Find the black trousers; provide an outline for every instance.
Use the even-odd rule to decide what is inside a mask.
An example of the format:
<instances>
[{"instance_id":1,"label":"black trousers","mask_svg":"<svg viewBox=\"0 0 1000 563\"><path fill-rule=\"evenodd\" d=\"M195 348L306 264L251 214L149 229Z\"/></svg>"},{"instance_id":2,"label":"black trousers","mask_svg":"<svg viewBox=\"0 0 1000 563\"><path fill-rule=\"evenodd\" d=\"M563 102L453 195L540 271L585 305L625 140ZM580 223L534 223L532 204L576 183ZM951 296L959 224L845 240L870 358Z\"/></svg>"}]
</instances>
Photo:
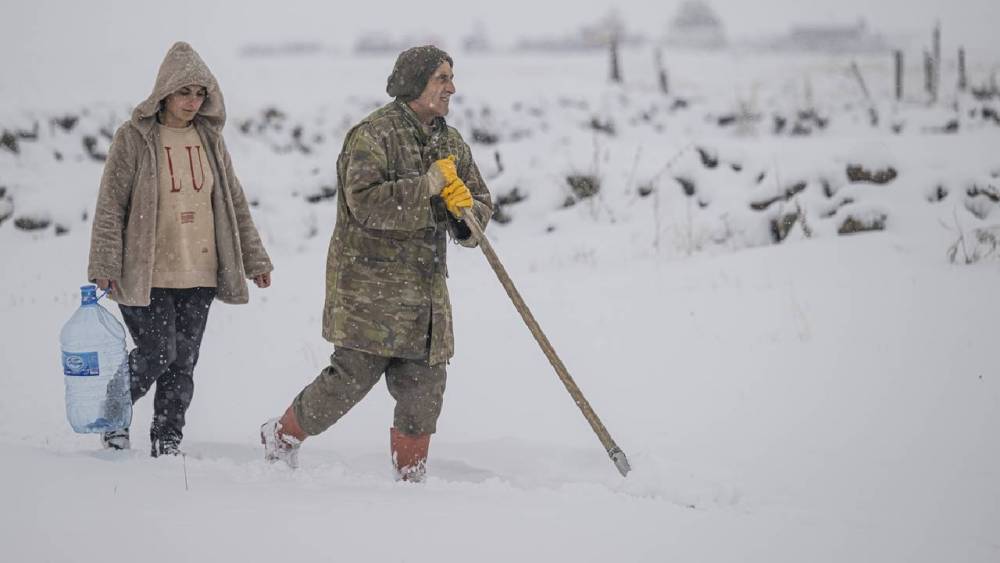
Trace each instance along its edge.
<instances>
[{"instance_id":1,"label":"black trousers","mask_svg":"<svg viewBox=\"0 0 1000 563\"><path fill-rule=\"evenodd\" d=\"M193 371L197 361L210 306L216 294L216 288L197 287L186 289L152 288L150 306L119 306L126 325L136 346L129 354L131 398L134 403L156 385L154 397L154 416L151 428L151 435L181 440L185 423L185 415L193 396Z\"/></svg>"}]
</instances>

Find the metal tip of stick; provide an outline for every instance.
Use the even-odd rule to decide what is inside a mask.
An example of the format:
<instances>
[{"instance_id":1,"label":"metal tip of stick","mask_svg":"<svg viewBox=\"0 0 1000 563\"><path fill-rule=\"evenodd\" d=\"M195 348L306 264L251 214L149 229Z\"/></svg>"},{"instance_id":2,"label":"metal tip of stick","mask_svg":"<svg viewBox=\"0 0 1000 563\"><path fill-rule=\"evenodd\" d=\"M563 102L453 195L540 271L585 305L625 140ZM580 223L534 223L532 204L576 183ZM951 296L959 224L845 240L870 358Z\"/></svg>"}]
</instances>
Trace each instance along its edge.
<instances>
[{"instance_id":1,"label":"metal tip of stick","mask_svg":"<svg viewBox=\"0 0 1000 563\"><path fill-rule=\"evenodd\" d=\"M609 455L616 467L623 477L625 477L631 469L631 467L623 451L619 448L616 447L608 451Z\"/></svg>"}]
</instances>

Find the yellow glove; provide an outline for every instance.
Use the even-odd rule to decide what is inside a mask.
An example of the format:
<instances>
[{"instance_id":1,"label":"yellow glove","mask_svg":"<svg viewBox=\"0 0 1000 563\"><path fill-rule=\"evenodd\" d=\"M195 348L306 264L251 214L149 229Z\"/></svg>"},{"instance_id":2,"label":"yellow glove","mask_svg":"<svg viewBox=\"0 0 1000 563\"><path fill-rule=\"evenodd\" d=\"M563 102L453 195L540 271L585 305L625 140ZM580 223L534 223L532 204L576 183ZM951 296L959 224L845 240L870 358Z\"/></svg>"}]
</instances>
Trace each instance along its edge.
<instances>
[{"instance_id":1,"label":"yellow glove","mask_svg":"<svg viewBox=\"0 0 1000 563\"><path fill-rule=\"evenodd\" d=\"M446 158L433 162L428 171L428 176L430 177L429 186L430 195L437 195L445 187L451 184L459 179L456 168L454 155L450 155Z\"/></svg>"},{"instance_id":2,"label":"yellow glove","mask_svg":"<svg viewBox=\"0 0 1000 563\"><path fill-rule=\"evenodd\" d=\"M457 218L462 218L462 209L468 209L473 207L473 199L470 191L461 179L457 179L442 190L440 194L449 212Z\"/></svg>"}]
</instances>

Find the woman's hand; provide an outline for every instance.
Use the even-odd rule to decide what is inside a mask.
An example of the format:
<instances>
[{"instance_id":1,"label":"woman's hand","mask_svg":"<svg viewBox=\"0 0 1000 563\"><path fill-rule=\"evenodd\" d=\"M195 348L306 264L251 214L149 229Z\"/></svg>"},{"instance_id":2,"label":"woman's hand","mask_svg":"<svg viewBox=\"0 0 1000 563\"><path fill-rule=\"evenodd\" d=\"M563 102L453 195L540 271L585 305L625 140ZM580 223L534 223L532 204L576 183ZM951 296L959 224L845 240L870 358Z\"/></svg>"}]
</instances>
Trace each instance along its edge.
<instances>
[{"instance_id":1,"label":"woman's hand","mask_svg":"<svg viewBox=\"0 0 1000 563\"><path fill-rule=\"evenodd\" d=\"M102 290L108 290L110 287L110 292L113 293L117 290L117 283L112 279L98 278L94 280L97 286Z\"/></svg>"},{"instance_id":2,"label":"woman's hand","mask_svg":"<svg viewBox=\"0 0 1000 563\"><path fill-rule=\"evenodd\" d=\"M254 283L260 288L268 288L271 283L271 274L268 272L257 275L253 279Z\"/></svg>"}]
</instances>

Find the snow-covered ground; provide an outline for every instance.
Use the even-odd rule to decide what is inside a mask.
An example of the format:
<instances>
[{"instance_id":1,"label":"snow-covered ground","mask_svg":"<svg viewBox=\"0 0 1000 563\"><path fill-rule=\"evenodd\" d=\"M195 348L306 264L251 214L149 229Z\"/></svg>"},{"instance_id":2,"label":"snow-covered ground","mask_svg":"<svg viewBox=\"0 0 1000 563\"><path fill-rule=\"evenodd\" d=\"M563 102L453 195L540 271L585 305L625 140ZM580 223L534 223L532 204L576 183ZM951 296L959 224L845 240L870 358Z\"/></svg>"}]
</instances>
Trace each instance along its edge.
<instances>
[{"instance_id":1,"label":"snow-covered ground","mask_svg":"<svg viewBox=\"0 0 1000 563\"><path fill-rule=\"evenodd\" d=\"M771 56L675 54L667 57L673 94L657 94L650 52L625 52L625 86L607 85L605 54L533 58L505 55L455 57L459 93L451 119L471 141L474 128L497 135L497 143L472 145L495 196L527 196L503 207L511 221L490 225L493 244L566 365L634 467L622 479L523 325L479 251L452 247L449 266L457 345L438 433L431 442L430 479L422 487L392 482L387 451L392 402L381 385L335 427L305 444L298 472L264 464L256 432L323 368L332 349L319 335L326 247L336 213L333 199L306 200L334 184L333 165L346 127L379 102L392 58L321 57L268 59L205 56L225 89L230 118L227 139L276 270L272 289L252 290L251 305L212 307L184 441L187 458L151 459L146 455L150 400L137 404L131 453L99 452L96 437L73 434L65 420L56 334L77 305L101 163L88 157L83 138L93 136L93 151L107 150L102 128L114 128L151 85L158 59L107 87L100 79L60 90L76 73L36 75L26 82L38 95L3 89L0 130L25 132L17 154L0 147L0 216L11 214L0 226L0 382L0 545L9 561L636 561L985 561L1000 561L1000 378L995 347L1000 261L989 253L1000 185L1000 126L983 113L1000 102L953 95L933 108L923 103L913 83L908 102L892 104L889 61L860 60L880 118L876 124L845 60ZM565 181L571 174L599 179L597 194L585 198ZM888 183L851 181L847 169L896 174ZM838 236L848 218L879 230ZM14 228L21 217L49 223L38 231ZM947 254L962 232L968 236L953 265ZM974 81L988 77L988 63L972 67ZM962 263L976 248L985 257L970 266ZM69 131L53 120L77 115Z\"/></svg>"}]
</instances>

